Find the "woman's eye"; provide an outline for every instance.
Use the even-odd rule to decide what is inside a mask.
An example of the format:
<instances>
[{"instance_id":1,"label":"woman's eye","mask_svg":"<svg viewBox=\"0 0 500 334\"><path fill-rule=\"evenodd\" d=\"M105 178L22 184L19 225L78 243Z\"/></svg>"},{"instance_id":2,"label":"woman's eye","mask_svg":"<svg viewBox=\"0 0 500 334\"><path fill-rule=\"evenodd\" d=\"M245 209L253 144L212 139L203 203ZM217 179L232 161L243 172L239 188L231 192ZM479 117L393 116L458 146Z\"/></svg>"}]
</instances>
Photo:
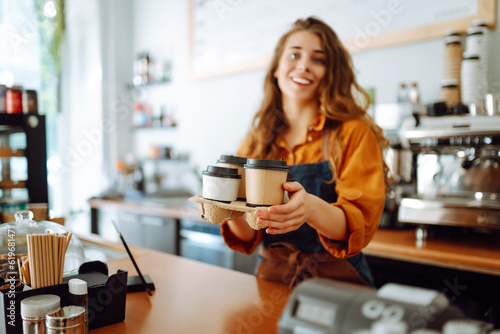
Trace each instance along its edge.
<instances>
[{"instance_id":1,"label":"woman's eye","mask_svg":"<svg viewBox=\"0 0 500 334\"><path fill-rule=\"evenodd\" d=\"M299 58L299 54L295 53L291 53L293 54L290 54L290 59L298 59Z\"/></svg>"},{"instance_id":2,"label":"woman's eye","mask_svg":"<svg viewBox=\"0 0 500 334\"><path fill-rule=\"evenodd\" d=\"M321 64L324 64L325 63L325 59L321 58L316 58L315 57L314 62Z\"/></svg>"}]
</instances>

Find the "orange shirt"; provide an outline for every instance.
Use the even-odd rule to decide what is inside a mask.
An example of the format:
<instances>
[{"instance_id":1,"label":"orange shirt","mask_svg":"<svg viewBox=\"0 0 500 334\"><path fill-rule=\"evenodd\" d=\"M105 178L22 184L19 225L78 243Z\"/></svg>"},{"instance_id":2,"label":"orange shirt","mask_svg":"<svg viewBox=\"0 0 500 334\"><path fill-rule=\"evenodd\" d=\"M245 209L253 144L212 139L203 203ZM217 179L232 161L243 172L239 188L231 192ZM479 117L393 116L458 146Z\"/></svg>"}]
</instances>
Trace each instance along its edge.
<instances>
[{"instance_id":1,"label":"orange shirt","mask_svg":"<svg viewBox=\"0 0 500 334\"><path fill-rule=\"evenodd\" d=\"M348 225L349 237L347 241L341 242L332 241L319 233L320 240L327 250L335 257L342 258L352 256L360 252L371 240L378 226L384 208L385 198L385 185L383 167L383 157L376 138L370 128L360 119L345 121L341 126L339 137L342 142L342 163L334 186L338 197L337 201L331 204L338 207L344 211ZM320 116L314 123L310 125L305 138L292 149L288 148L283 139L278 139L279 152L276 159L285 159L288 165L307 163L314 163L323 161L321 151L322 138L321 133L325 123L325 116ZM255 238L250 242L244 243L232 234L226 222L221 225L223 236L228 246L235 250L249 254L254 251L262 240L264 231L257 231ZM239 152L243 151L241 146Z\"/></svg>"}]
</instances>

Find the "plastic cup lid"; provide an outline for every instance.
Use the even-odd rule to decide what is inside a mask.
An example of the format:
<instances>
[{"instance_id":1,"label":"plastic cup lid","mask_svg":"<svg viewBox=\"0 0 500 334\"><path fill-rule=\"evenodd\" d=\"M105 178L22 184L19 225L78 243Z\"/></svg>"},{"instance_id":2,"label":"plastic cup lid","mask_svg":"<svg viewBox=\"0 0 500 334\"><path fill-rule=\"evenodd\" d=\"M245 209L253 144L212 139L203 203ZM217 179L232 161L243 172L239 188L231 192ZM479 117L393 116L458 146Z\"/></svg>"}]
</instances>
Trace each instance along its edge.
<instances>
[{"instance_id":1,"label":"plastic cup lid","mask_svg":"<svg viewBox=\"0 0 500 334\"><path fill-rule=\"evenodd\" d=\"M264 169L271 170L288 171L288 167L286 161L282 160L259 159L248 159L246 165L245 163L244 168L251 169Z\"/></svg>"},{"instance_id":2,"label":"plastic cup lid","mask_svg":"<svg viewBox=\"0 0 500 334\"><path fill-rule=\"evenodd\" d=\"M219 159L216 161L219 163L224 163L238 165L242 166L247 162L247 158L240 157L231 155L221 155Z\"/></svg>"},{"instance_id":3,"label":"plastic cup lid","mask_svg":"<svg viewBox=\"0 0 500 334\"><path fill-rule=\"evenodd\" d=\"M76 278L72 279L71 278L68 282L69 293L73 294L74 295L86 295L87 293L87 282L83 280Z\"/></svg>"},{"instance_id":4,"label":"plastic cup lid","mask_svg":"<svg viewBox=\"0 0 500 334\"><path fill-rule=\"evenodd\" d=\"M238 172L238 168L234 168L215 166L209 165L208 167L207 165L207 170L202 171L202 175L210 176L214 177L227 178L241 179L242 177Z\"/></svg>"},{"instance_id":5,"label":"plastic cup lid","mask_svg":"<svg viewBox=\"0 0 500 334\"><path fill-rule=\"evenodd\" d=\"M46 314L49 313L55 312L60 309L60 297L56 295L47 294L43 294L25 298L21 302L21 314L23 318L45 318Z\"/></svg>"}]
</instances>

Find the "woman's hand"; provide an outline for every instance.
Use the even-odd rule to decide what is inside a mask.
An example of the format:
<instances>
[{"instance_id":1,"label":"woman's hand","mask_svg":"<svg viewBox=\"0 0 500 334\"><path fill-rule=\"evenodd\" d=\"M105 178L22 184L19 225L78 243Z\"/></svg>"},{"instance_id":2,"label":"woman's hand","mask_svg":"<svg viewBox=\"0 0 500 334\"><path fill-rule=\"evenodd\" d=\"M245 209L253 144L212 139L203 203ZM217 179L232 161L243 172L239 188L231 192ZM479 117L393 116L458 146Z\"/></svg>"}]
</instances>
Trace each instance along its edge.
<instances>
[{"instance_id":1,"label":"woman's hand","mask_svg":"<svg viewBox=\"0 0 500 334\"><path fill-rule=\"evenodd\" d=\"M305 190L300 183L296 182L283 183L284 190L288 192L290 200L286 204L271 206L267 211L262 209L256 210L254 214L258 219L258 223L268 227L265 231L269 234L282 234L299 229L308 219L308 201L309 195Z\"/></svg>"}]
</instances>

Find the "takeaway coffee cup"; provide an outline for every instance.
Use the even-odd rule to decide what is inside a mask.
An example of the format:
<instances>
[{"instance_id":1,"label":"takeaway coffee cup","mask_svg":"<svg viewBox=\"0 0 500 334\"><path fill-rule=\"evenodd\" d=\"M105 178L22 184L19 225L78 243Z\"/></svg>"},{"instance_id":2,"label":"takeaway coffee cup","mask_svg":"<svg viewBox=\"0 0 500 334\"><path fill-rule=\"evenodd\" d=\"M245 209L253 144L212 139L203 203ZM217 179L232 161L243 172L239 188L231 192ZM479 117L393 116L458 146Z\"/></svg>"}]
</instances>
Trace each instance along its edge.
<instances>
[{"instance_id":1,"label":"takeaway coffee cup","mask_svg":"<svg viewBox=\"0 0 500 334\"><path fill-rule=\"evenodd\" d=\"M242 176L238 173L238 169L218 166L209 165L206 170L202 171L203 185L202 197L206 199L229 203L236 200L240 183Z\"/></svg>"},{"instance_id":2,"label":"takeaway coffee cup","mask_svg":"<svg viewBox=\"0 0 500 334\"><path fill-rule=\"evenodd\" d=\"M253 207L278 205L283 203L284 191L282 186L286 181L288 173L288 168L285 160L252 159L248 159L244 167L246 175L246 190L247 206Z\"/></svg>"},{"instance_id":3,"label":"takeaway coffee cup","mask_svg":"<svg viewBox=\"0 0 500 334\"><path fill-rule=\"evenodd\" d=\"M231 155L221 155L217 162L217 166L227 167L232 168L238 168L238 173L242 176L237 196L237 200L242 201L246 201L246 182L244 166L247 162L247 158L240 157Z\"/></svg>"}]
</instances>

